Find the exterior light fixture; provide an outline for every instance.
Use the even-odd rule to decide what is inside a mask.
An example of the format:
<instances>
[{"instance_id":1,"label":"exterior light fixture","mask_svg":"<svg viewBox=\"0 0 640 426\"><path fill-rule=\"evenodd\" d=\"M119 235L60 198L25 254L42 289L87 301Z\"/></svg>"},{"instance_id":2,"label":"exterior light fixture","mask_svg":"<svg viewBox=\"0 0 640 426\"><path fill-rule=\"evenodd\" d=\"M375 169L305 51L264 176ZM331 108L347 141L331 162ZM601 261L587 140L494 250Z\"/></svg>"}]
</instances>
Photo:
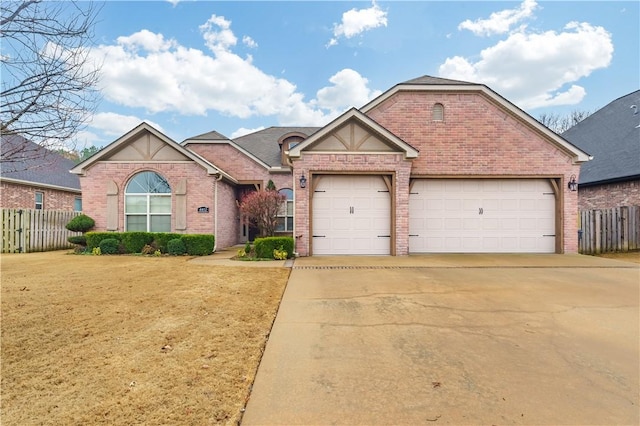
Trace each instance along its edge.
<instances>
[{"instance_id":1,"label":"exterior light fixture","mask_svg":"<svg viewBox=\"0 0 640 426\"><path fill-rule=\"evenodd\" d=\"M304 171L299 179L300 188L306 188L307 179L306 178L304 175Z\"/></svg>"},{"instance_id":2,"label":"exterior light fixture","mask_svg":"<svg viewBox=\"0 0 640 426\"><path fill-rule=\"evenodd\" d=\"M572 174L568 183L568 187L570 191L577 191L578 185L577 181L576 180L576 176Z\"/></svg>"}]
</instances>

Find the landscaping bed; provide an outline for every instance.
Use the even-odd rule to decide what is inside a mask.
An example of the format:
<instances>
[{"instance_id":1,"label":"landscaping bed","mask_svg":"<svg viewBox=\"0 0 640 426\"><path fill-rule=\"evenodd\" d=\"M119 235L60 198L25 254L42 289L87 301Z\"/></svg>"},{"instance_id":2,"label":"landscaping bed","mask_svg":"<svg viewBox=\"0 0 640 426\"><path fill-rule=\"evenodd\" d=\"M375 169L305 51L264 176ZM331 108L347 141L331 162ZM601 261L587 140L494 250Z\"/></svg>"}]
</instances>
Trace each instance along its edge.
<instances>
[{"instance_id":1,"label":"landscaping bed","mask_svg":"<svg viewBox=\"0 0 640 426\"><path fill-rule=\"evenodd\" d=\"M2 424L238 424L245 403L289 274L289 269L212 266L188 263L189 257L119 256L79 256L61 252L1 255L1 294Z\"/></svg>"}]
</instances>

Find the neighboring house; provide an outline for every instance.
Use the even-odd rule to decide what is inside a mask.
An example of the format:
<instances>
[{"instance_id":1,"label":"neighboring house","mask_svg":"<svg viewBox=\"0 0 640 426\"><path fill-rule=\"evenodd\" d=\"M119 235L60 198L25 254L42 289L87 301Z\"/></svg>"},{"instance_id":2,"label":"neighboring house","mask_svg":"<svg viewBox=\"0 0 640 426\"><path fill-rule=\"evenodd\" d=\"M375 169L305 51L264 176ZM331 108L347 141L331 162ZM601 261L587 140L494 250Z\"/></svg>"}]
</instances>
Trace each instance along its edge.
<instances>
[{"instance_id":1,"label":"neighboring house","mask_svg":"<svg viewBox=\"0 0 640 426\"><path fill-rule=\"evenodd\" d=\"M27 209L42 209L68 211L82 211L82 200L79 176L69 173L76 163L17 135L2 135L0 149L3 161L0 165L0 203L2 208ZM21 154L11 156L11 161L5 161L13 151Z\"/></svg>"},{"instance_id":2,"label":"neighboring house","mask_svg":"<svg viewBox=\"0 0 640 426\"><path fill-rule=\"evenodd\" d=\"M230 246L251 239L250 229L243 225L237 205L244 193L264 188L270 179L290 199L280 218L280 231L295 236L297 253L302 256L330 254L400 255L434 252L577 252L577 193L569 190L567 183L589 156L484 85L425 76L396 85L360 109L351 109L323 127L273 127L231 140L214 131L178 143L144 122L71 170L80 176L85 212L96 220L96 229L117 231L140 230L215 234L218 247Z\"/></svg>"},{"instance_id":3,"label":"neighboring house","mask_svg":"<svg viewBox=\"0 0 640 426\"><path fill-rule=\"evenodd\" d=\"M579 210L607 209L624 206L640 206L640 89L613 101L563 133L562 136L576 146L592 155L594 159L582 165L578 181L579 203Z\"/></svg>"}]
</instances>

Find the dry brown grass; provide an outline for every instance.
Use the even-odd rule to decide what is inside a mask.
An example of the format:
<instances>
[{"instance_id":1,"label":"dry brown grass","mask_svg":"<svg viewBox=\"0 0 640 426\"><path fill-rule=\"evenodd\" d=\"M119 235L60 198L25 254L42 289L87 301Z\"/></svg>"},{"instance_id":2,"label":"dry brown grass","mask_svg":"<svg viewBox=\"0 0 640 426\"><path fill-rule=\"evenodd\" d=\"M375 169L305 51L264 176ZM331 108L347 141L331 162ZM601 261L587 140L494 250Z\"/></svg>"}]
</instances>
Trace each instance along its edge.
<instances>
[{"instance_id":1,"label":"dry brown grass","mask_svg":"<svg viewBox=\"0 0 640 426\"><path fill-rule=\"evenodd\" d=\"M234 424L238 422L288 277L289 269L213 266L188 263L186 257L98 256L77 256L62 252L3 255L1 259L2 332L1 343L1 417L3 425L60 424Z\"/></svg>"},{"instance_id":2,"label":"dry brown grass","mask_svg":"<svg viewBox=\"0 0 640 426\"><path fill-rule=\"evenodd\" d=\"M633 251L629 252L605 253L597 255L601 257L619 260L628 262L639 263L640 265L640 251Z\"/></svg>"}]
</instances>

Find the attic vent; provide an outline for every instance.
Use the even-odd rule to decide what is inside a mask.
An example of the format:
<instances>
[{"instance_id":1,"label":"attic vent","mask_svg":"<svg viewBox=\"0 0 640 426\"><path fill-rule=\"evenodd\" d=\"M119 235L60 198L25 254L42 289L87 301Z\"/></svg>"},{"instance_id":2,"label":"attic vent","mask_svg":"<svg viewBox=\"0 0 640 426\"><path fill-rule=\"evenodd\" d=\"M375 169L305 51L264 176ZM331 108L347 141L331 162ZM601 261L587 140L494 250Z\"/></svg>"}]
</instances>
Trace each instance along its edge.
<instances>
[{"instance_id":1,"label":"attic vent","mask_svg":"<svg viewBox=\"0 0 640 426\"><path fill-rule=\"evenodd\" d=\"M433 105L432 114L432 120L435 121L444 121L444 107L441 103L437 103Z\"/></svg>"}]
</instances>

